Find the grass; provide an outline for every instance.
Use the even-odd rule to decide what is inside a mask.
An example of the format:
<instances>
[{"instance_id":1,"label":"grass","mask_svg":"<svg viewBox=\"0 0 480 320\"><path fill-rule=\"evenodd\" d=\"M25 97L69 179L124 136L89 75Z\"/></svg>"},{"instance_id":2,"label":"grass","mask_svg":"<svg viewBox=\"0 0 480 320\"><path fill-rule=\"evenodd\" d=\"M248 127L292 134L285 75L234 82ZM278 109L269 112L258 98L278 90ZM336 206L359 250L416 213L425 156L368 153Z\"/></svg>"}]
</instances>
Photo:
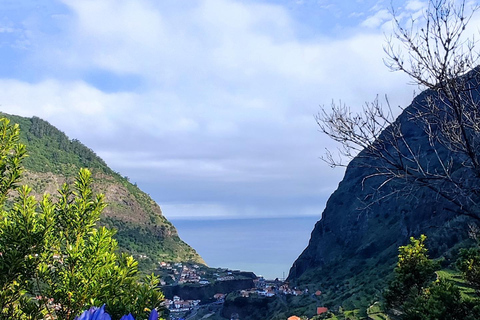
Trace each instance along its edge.
<instances>
[{"instance_id":1,"label":"grass","mask_svg":"<svg viewBox=\"0 0 480 320\"><path fill-rule=\"evenodd\" d=\"M374 320L389 320L390 318L386 315L382 313L378 313L380 314L371 314L367 317L369 317L369 319Z\"/></svg>"},{"instance_id":2,"label":"grass","mask_svg":"<svg viewBox=\"0 0 480 320\"><path fill-rule=\"evenodd\" d=\"M462 276L461 272L455 270L449 269L444 269L436 272L438 278L446 279L447 280L453 282L459 287L462 297L463 298L470 298L475 294L475 290L469 285L468 284Z\"/></svg>"},{"instance_id":3,"label":"grass","mask_svg":"<svg viewBox=\"0 0 480 320\"><path fill-rule=\"evenodd\" d=\"M372 320L388 320L390 319L384 312L383 314L383 310L379 302L376 302L368 308L367 311L368 318Z\"/></svg>"}]
</instances>

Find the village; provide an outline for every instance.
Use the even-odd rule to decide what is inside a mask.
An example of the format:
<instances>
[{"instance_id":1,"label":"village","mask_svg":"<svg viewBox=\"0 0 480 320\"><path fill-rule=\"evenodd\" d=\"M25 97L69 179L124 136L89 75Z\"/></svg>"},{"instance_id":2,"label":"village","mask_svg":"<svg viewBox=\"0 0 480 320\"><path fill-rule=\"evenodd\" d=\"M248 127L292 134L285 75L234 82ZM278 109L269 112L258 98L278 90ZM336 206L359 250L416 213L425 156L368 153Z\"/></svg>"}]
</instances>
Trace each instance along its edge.
<instances>
[{"instance_id":1,"label":"village","mask_svg":"<svg viewBox=\"0 0 480 320\"><path fill-rule=\"evenodd\" d=\"M170 311L170 320L179 320L187 318L191 318L202 309L207 309L212 310L221 308L228 294L234 294L245 298L252 297L273 297L277 295L289 295L298 296L311 294L318 297L322 294L319 290L310 294L308 289L301 290L289 287L289 283L278 279L272 280L267 280L260 276L249 273L221 268L213 269L197 264L160 262L160 266L162 270L162 286L166 285L171 287L178 286L202 287L213 286L217 283L222 282L232 282L247 278L251 279L252 286L249 288L227 292L216 292L210 296L194 299L185 299L180 295L175 295L169 299L165 299L164 306ZM329 309L322 307L317 307L317 315L326 313ZM289 320L294 320L295 318L289 318Z\"/></svg>"},{"instance_id":2,"label":"village","mask_svg":"<svg viewBox=\"0 0 480 320\"><path fill-rule=\"evenodd\" d=\"M238 275L239 271L236 271L237 276L234 275L232 271L224 268L218 268L214 269L206 267L205 266L196 264L161 262L159 270L162 286L169 285L195 284L206 285L216 281L228 281L237 279L243 275ZM250 275L254 273L246 273Z\"/></svg>"}]
</instances>

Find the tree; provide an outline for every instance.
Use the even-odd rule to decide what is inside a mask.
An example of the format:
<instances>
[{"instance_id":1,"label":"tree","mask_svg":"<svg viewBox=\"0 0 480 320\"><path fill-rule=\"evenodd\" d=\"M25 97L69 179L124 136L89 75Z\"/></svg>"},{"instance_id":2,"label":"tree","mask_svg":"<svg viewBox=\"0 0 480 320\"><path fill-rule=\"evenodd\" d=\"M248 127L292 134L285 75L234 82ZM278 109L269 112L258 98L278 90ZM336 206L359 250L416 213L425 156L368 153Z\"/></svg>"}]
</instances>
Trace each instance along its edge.
<instances>
[{"instance_id":1,"label":"tree","mask_svg":"<svg viewBox=\"0 0 480 320\"><path fill-rule=\"evenodd\" d=\"M141 279L138 273L137 263L132 257L124 254L120 256L116 253L117 244L113 237L115 231L102 227L97 229L96 224L105 205L103 194L94 195L91 188L92 180L91 173L86 169L81 169L73 186L64 184L55 200L46 193L40 202L30 195L31 189L27 186L18 187L22 169L21 161L25 156L25 146L18 142L19 129L18 125L10 126L8 119L0 119L0 235L0 319L73 319L90 306L99 306L105 304L113 319L118 319L123 315L131 313L138 319L145 319L150 310L159 307L164 297L158 288L158 278L152 275ZM10 191L16 191L18 194L11 204L7 201Z\"/></svg>"},{"instance_id":2,"label":"tree","mask_svg":"<svg viewBox=\"0 0 480 320\"><path fill-rule=\"evenodd\" d=\"M395 120L387 98L386 107L377 99L365 105L361 113L353 113L346 105L333 103L330 111L324 110L317 115L316 120L322 131L341 144L339 161L329 152L325 159L332 166L345 165L341 158L358 158L354 165L366 167L368 174L365 178L380 178L377 191L391 182L395 182L395 191L409 194L419 188L428 188L455 206L458 212L480 220L480 108L480 80L479 55L475 47L475 41L465 35L468 23L478 7L467 8L465 0L458 4L453 0L429 0L427 8L422 19L405 22L392 10L395 29L393 37L388 40L385 48L388 58L385 63L392 71L401 71L409 75L413 83L426 90L415 99L411 107L404 110L401 119ZM413 126L423 134L425 144L410 136Z\"/></svg>"},{"instance_id":3,"label":"tree","mask_svg":"<svg viewBox=\"0 0 480 320\"><path fill-rule=\"evenodd\" d=\"M479 315L479 307L478 300L462 298L460 288L453 282L446 279L440 278L435 274L435 270L440 267L438 263L428 258L428 251L425 245L426 236L421 235L419 239L411 238L409 245L399 247L398 263L394 271L394 278L390 283L384 295L389 313L399 315L402 320L468 320L478 319Z\"/></svg>"},{"instance_id":4,"label":"tree","mask_svg":"<svg viewBox=\"0 0 480 320\"><path fill-rule=\"evenodd\" d=\"M478 310L474 301L462 299L461 293L459 287L447 280L441 278L434 282L420 294L404 304L404 313L401 319L408 320L471 320L478 319Z\"/></svg>"},{"instance_id":5,"label":"tree","mask_svg":"<svg viewBox=\"0 0 480 320\"><path fill-rule=\"evenodd\" d=\"M480 249L478 246L474 248L461 249L459 257L456 264L458 269L462 272L466 281L475 289L477 293L480 293Z\"/></svg>"},{"instance_id":6,"label":"tree","mask_svg":"<svg viewBox=\"0 0 480 320\"><path fill-rule=\"evenodd\" d=\"M398 262L394 272L394 279L390 284L384 295L389 308L397 308L404 312L406 311L404 307L405 304L419 296L435 277L435 270L437 266L432 260L428 258L427 251L425 244L426 236L421 234L420 239L410 238L410 244L399 248Z\"/></svg>"}]
</instances>

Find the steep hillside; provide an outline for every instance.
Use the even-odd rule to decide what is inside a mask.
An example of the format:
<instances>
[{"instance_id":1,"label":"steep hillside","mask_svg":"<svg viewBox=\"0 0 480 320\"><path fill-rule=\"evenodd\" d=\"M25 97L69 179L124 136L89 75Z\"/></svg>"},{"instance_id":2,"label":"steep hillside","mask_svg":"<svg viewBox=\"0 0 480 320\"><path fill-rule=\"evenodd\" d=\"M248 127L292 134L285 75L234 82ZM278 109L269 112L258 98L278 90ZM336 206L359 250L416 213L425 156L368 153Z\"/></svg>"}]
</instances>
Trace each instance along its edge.
<instances>
[{"instance_id":1,"label":"steep hillside","mask_svg":"<svg viewBox=\"0 0 480 320\"><path fill-rule=\"evenodd\" d=\"M149 196L118 173L111 170L101 158L77 140L71 140L61 131L38 117L27 118L0 113L0 116L9 118L12 122L20 125L22 143L26 144L29 156L24 162L26 170L22 182L31 186L37 195L47 192L55 194L57 189L66 181L71 181L81 167L89 168L93 172L95 192L105 193L108 205L103 214L100 223L107 226L116 228L118 231L115 237L121 249L134 255L139 261L142 268L146 271L152 271L159 261L191 261L204 264L203 260L193 249L180 239L174 226L163 216L160 208Z\"/></svg>"},{"instance_id":2,"label":"steep hillside","mask_svg":"<svg viewBox=\"0 0 480 320\"><path fill-rule=\"evenodd\" d=\"M296 285L321 290L323 294L321 303L331 307L342 304L349 309L370 304L381 295L395 264L399 246L406 244L411 236L418 236L423 233L428 236L428 245L432 257L445 257L444 265L450 263L461 245L468 243L468 217L454 212L457 208L436 193L427 188L413 189L410 193L396 192L405 186L402 181L390 182L379 190L379 186L385 181L380 178L364 179L375 172L376 159L365 157L365 151L351 161L341 182L328 201L321 220L316 223L307 247L294 263L287 278ZM401 124L402 131L411 148L421 152L421 160L431 168L439 165L431 146L423 130L411 120L422 106L426 105L427 97L435 97L436 92L426 91L415 98L412 104L395 120ZM446 149L436 145L440 157L455 159L452 165L454 175L467 177L469 172L462 164L462 159L458 159ZM385 153L392 146L385 146ZM381 134L389 135L388 129Z\"/></svg>"}]
</instances>

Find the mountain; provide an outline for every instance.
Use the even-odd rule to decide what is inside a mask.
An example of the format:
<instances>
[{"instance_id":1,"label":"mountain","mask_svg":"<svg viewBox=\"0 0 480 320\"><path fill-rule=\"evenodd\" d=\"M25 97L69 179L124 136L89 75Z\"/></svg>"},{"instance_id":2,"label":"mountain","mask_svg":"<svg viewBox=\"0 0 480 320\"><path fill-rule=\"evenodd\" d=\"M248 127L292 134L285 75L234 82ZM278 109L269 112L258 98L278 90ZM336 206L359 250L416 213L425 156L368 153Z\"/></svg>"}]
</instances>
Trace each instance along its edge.
<instances>
[{"instance_id":1,"label":"mountain","mask_svg":"<svg viewBox=\"0 0 480 320\"><path fill-rule=\"evenodd\" d=\"M105 162L90 149L77 140L71 140L62 132L47 122L37 117L28 118L0 113L0 117L7 117L11 122L20 124L20 139L27 147L28 157L24 160L25 172L21 181L31 187L37 197L46 192L54 195L64 182L73 180L81 167L91 169L94 182L93 187L95 192L104 193L108 204L101 217L100 224L118 230L115 236L121 251L128 252L138 259L141 270L148 272L154 271L159 261L170 261L179 262L188 261L205 264L203 260L194 249L180 239L176 229L163 215L159 206L145 193L118 173L110 169Z\"/></svg>"},{"instance_id":2,"label":"mountain","mask_svg":"<svg viewBox=\"0 0 480 320\"><path fill-rule=\"evenodd\" d=\"M293 264L289 273L288 280L296 286L322 291L321 300L316 302L331 307L342 305L348 309L368 306L381 296L397 260L399 246L407 244L410 237L417 237L421 234L427 234L427 246L432 258L442 258L442 265L446 266L455 260L459 247L468 245L469 241L468 233L470 220L466 215L458 213L457 207L428 188L410 189L410 192L397 192L409 186L400 181L392 181L381 187L384 181L381 177L365 178L376 173L375 168L381 160L367 156L365 149L349 163L344 176L337 189L328 200L321 219L316 224L311 234L309 244ZM413 150L419 150L422 154L420 161L434 172L440 166L424 130L412 120L430 100L439 97L435 91L427 90L418 95L396 120L402 129L405 139ZM446 160L452 158L453 175L464 177L472 176L472 172L462 164L463 159L457 158L445 148L437 144L438 155ZM388 127L379 138L385 138L392 133ZM393 145L385 146L384 152L392 151ZM478 92L473 92L474 99L479 100Z\"/></svg>"}]
</instances>

